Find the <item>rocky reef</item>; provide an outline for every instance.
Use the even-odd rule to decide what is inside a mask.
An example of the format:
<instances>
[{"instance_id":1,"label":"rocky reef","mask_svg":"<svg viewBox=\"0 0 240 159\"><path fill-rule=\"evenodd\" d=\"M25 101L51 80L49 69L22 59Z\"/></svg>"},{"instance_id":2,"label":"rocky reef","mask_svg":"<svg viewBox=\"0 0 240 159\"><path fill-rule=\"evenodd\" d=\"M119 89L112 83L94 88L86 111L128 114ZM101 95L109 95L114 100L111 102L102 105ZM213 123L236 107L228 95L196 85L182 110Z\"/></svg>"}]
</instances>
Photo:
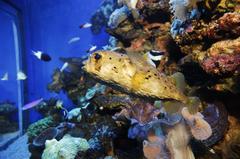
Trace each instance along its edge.
<instances>
[{"instance_id":1,"label":"rocky reef","mask_svg":"<svg viewBox=\"0 0 240 159\"><path fill-rule=\"evenodd\" d=\"M17 131L18 124L12 121L11 118L11 117L17 110L16 106L12 103L7 101L8 102L4 102L0 103L0 128L1 126L0 134L11 132Z\"/></svg>"}]
</instances>

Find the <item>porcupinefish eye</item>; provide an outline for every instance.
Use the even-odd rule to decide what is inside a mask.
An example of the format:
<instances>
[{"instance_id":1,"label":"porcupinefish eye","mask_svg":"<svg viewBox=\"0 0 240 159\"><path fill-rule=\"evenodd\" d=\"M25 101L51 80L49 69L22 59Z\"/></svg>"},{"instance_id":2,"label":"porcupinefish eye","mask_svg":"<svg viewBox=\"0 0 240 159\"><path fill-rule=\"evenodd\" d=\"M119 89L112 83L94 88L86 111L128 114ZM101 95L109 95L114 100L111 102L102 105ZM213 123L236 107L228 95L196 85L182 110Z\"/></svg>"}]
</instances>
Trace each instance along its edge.
<instances>
[{"instance_id":1,"label":"porcupinefish eye","mask_svg":"<svg viewBox=\"0 0 240 159\"><path fill-rule=\"evenodd\" d=\"M96 53L94 56L95 59L98 60L102 57L99 53Z\"/></svg>"}]
</instances>

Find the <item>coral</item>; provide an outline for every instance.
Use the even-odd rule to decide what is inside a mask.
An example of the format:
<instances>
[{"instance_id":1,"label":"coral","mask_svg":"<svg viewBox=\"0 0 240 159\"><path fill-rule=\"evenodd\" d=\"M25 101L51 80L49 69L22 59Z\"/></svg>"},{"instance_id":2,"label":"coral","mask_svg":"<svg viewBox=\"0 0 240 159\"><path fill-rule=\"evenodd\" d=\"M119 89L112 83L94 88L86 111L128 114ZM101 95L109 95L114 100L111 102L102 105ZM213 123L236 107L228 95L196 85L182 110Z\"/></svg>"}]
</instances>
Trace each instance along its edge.
<instances>
[{"instance_id":1,"label":"coral","mask_svg":"<svg viewBox=\"0 0 240 159\"><path fill-rule=\"evenodd\" d=\"M81 112L81 108L75 108L73 109L69 112L67 118L69 119L67 120L71 120L70 121L75 119L76 117L76 121L79 122L81 121L82 116Z\"/></svg>"},{"instance_id":2,"label":"coral","mask_svg":"<svg viewBox=\"0 0 240 159\"><path fill-rule=\"evenodd\" d=\"M115 29L113 29L107 28L107 32L111 35L117 37L127 45L129 42L129 41L134 39L137 38L137 37L142 35L143 33L141 32L142 30L131 24L129 20L127 20L120 24L121 26L121 27L119 26Z\"/></svg>"},{"instance_id":3,"label":"coral","mask_svg":"<svg viewBox=\"0 0 240 159\"><path fill-rule=\"evenodd\" d=\"M66 109L65 107L64 109L63 102L60 100L55 98L51 98L48 100L44 100L36 106L37 111L42 114L42 115L46 117L48 116L52 116L57 119L55 120L60 120L64 118L65 118L68 112ZM65 114L66 112L66 115Z\"/></svg>"},{"instance_id":4,"label":"coral","mask_svg":"<svg viewBox=\"0 0 240 159\"><path fill-rule=\"evenodd\" d=\"M162 118L159 119L158 117L160 114L160 109L159 109L155 107L151 104L141 100L137 99L133 101L127 105L122 109L120 113L115 114L114 119L116 120L120 120L124 117L130 120L131 122L131 126L128 131L128 137L134 139L136 138L142 140L142 139L146 139L149 129L153 129L152 128L161 126L166 127L171 127L179 122L181 119L180 115L176 114L171 115L167 115Z\"/></svg>"},{"instance_id":5,"label":"coral","mask_svg":"<svg viewBox=\"0 0 240 159\"><path fill-rule=\"evenodd\" d=\"M144 101L137 99L139 100L133 101L135 102L130 103L130 106L123 109L122 109L120 113L115 115L116 118L118 118L123 115L128 119L131 120L131 123L140 123L138 124L142 125L146 124L152 121L157 119L157 117L160 112L160 111L151 104Z\"/></svg>"},{"instance_id":6,"label":"coral","mask_svg":"<svg viewBox=\"0 0 240 159\"><path fill-rule=\"evenodd\" d=\"M56 107L58 100L57 98L51 98L47 100L44 100L35 107L38 112L45 116L48 116L52 114L52 112L56 110L57 109Z\"/></svg>"},{"instance_id":7,"label":"coral","mask_svg":"<svg viewBox=\"0 0 240 159\"><path fill-rule=\"evenodd\" d=\"M63 75L59 69L56 69L53 74L52 79L53 77L53 81L49 86L48 84L48 89L51 90L53 90L57 92L61 92L60 91L64 86L63 79Z\"/></svg>"},{"instance_id":8,"label":"coral","mask_svg":"<svg viewBox=\"0 0 240 159\"><path fill-rule=\"evenodd\" d=\"M129 105L130 101L129 97L127 95L119 94L108 94L106 95L102 95L95 97L92 101L92 103L100 109L102 106L102 109L110 109L108 110L118 109L124 106Z\"/></svg>"},{"instance_id":9,"label":"coral","mask_svg":"<svg viewBox=\"0 0 240 159\"><path fill-rule=\"evenodd\" d=\"M156 13L160 13L164 14L165 12L170 13L169 6L170 8L169 4L169 0L139 0L139 2L137 6L137 8L144 12L142 15L146 17L155 16L156 16ZM158 18L162 18L164 17L160 17ZM146 16L147 15L149 16Z\"/></svg>"},{"instance_id":10,"label":"coral","mask_svg":"<svg viewBox=\"0 0 240 159\"><path fill-rule=\"evenodd\" d=\"M228 118L229 124L230 122L229 128L225 135L224 136L223 140L221 141L213 147L213 148L217 154L219 154L222 158L231 159L239 158L240 156L240 125L239 121L235 117L231 116Z\"/></svg>"},{"instance_id":11,"label":"coral","mask_svg":"<svg viewBox=\"0 0 240 159\"><path fill-rule=\"evenodd\" d=\"M58 134L58 129L56 128L51 127L47 129L42 132L41 133L41 134L36 137L33 141L33 145L37 147L44 147L45 145L46 140L50 140L56 138Z\"/></svg>"},{"instance_id":12,"label":"coral","mask_svg":"<svg viewBox=\"0 0 240 159\"><path fill-rule=\"evenodd\" d=\"M93 98L95 94L99 93L103 94L105 92L106 86L105 85L97 84L95 86L90 89L88 89L85 96L86 100L89 100Z\"/></svg>"},{"instance_id":13,"label":"coral","mask_svg":"<svg viewBox=\"0 0 240 159\"><path fill-rule=\"evenodd\" d=\"M31 140L32 142L33 138L34 138L38 136L41 132L50 127L53 127L57 125L57 120L56 122L52 116L47 116L49 117L46 117L30 125L27 130L27 134L30 142Z\"/></svg>"},{"instance_id":14,"label":"coral","mask_svg":"<svg viewBox=\"0 0 240 159\"><path fill-rule=\"evenodd\" d=\"M84 58L62 58L60 59L64 62L68 62L69 65L67 70L65 70L62 72L58 69L55 70L53 76L52 75L53 80L48 86L48 90L54 92L58 93L62 90L67 93L68 97L76 104L78 104L78 100L80 96L84 96L87 91L88 88L93 87L96 83L95 81L90 78L88 78L82 70L82 63L84 60Z\"/></svg>"},{"instance_id":15,"label":"coral","mask_svg":"<svg viewBox=\"0 0 240 159\"><path fill-rule=\"evenodd\" d=\"M144 140L143 143L143 148L144 156L148 159L155 159L159 158L164 159L168 159L170 158L169 153L166 147L165 138L166 137L160 136L161 137L154 135L148 137L148 140Z\"/></svg>"},{"instance_id":16,"label":"coral","mask_svg":"<svg viewBox=\"0 0 240 159\"><path fill-rule=\"evenodd\" d=\"M197 2L199 2L199 0L171 0L169 1L171 12L173 13L174 17L174 19L172 23L171 30L172 37L174 38L178 35L181 34L179 35L183 34L184 30L189 26L189 22L187 21L191 21L193 19L197 19L200 17L200 13L197 8Z\"/></svg>"},{"instance_id":17,"label":"coral","mask_svg":"<svg viewBox=\"0 0 240 159\"><path fill-rule=\"evenodd\" d=\"M42 131L36 138L34 138L32 145L36 147L37 148L44 148L46 140L50 140L55 138L55 139L59 140L60 139L64 136L66 132L75 127L75 124L67 122L64 122L60 123L57 127L53 127L47 128L48 129Z\"/></svg>"},{"instance_id":18,"label":"coral","mask_svg":"<svg viewBox=\"0 0 240 159\"><path fill-rule=\"evenodd\" d=\"M87 151L85 150L89 149L89 145L86 139L80 138L71 137L70 135L66 135L59 141L55 140L57 139L47 140L45 145L46 147L42 155L42 159L74 159L77 154L78 151Z\"/></svg>"},{"instance_id":19,"label":"coral","mask_svg":"<svg viewBox=\"0 0 240 159\"><path fill-rule=\"evenodd\" d=\"M179 21L183 21L182 22L187 20L187 13L188 11L187 4L188 6L187 1L183 0L171 0L169 1L171 8L170 6L171 11L174 15L175 18L181 20Z\"/></svg>"},{"instance_id":20,"label":"coral","mask_svg":"<svg viewBox=\"0 0 240 159\"><path fill-rule=\"evenodd\" d=\"M84 138L88 139L89 140L90 148L89 152L95 152L94 156L96 155L99 156L95 158L99 158L101 155L105 154L109 154L113 152L113 141L119 132L119 130L116 124L113 119L109 115L99 116L99 115L95 113L88 117L89 118L84 117L81 122L76 126L81 130L80 132L84 134ZM79 156L85 156L88 151L85 153L82 152ZM78 136L81 133L77 133Z\"/></svg>"},{"instance_id":21,"label":"coral","mask_svg":"<svg viewBox=\"0 0 240 159\"><path fill-rule=\"evenodd\" d=\"M124 6L120 8L115 10L111 15L108 22L108 27L111 27L109 28L114 29L118 27L119 25L120 24L127 19L129 15L129 11L127 7L125 6Z\"/></svg>"},{"instance_id":22,"label":"coral","mask_svg":"<svg viewBox=\"0 0 240 159\"><path fill-rule=\"evenodd\" d=\"M187 127L184 121L180 119L177 123L172 123L167 120L164 121L164 119L159 119L159 121L155 122L152 126L148 131L148 135L147 140L143 140L143 149L145 157L150 158L148 159L161 158L167 159L172 158L176 158L189 159L194 158L189 142L191 137Z\"/></svg>"},{"instance_id":23,"label":"coral","mask_svg":"<svg viewBox=\"0 0 240 159\"><path fill-rule=\"evenodd\" d=\"M91 26L91 31L95 34L99 34L101 32L102 28L106 27L109 20L109 18L112 13L117 7L117 1L115 0L104 0L103 3L102 3L100 8L95 12L91 18L92 28Z\"/></svg>"},{"instance_id":24,"label":"coral","mask_svg":"<svg viewBox=\"0 0 240 159\"><path fill-rule=\"evenodd\" d=\"M194 138L198 140L205 140L209 138L212 134L212 130L210 126L203 118L202 114L198 113L194 114L190 114L190 113L187 107L184 107L181 112L184 119L185 119L191 130L191 132Z\"/></svg>"},{"instance_id":25,"label":"coral","mask_svg":"<svg viewBox=\"0 0 240 159\"><path fill-rule=\"evenodd\" d=\"M149 127L148 125L141 125L137 123L133 124L128 130L128 138L132 139L136 139L141 140L146 139L147 135L147 134Z\"/></svg>"},{"instance_id":26,"label":"coral","mask_svg":"<svg viewBox=\"0 0 240 159\"><path fill-rule=\"evenodd\" d=\"M167 135L166 144L169 150L171 155L173 158L184 159L193 159L195 158L192 152L191 148L189 144L190 137L186 127L183 123L179 123L172 128Z\"/></svg>"},{"instance_id":27,"label":"coral","mask_svg":"<svg viewBox=\"0 0 240 159\"><path fill-rule=\"evenodd\" d=\"M97 94L104 94L106 87L105 85L102 85L98 83L96 85L91 88L87 89L85 96L80 97L79 100L78 105L82 108L87 108L85 107L89 106L90 102L89 101Z\"/></svg>"},{"instance_id":28,"label":"coral","mask_svg":"<svg viewBox=\"0 0 240 159\"><path fill-rule=\"evenodd\" d=\"M209 14L213 16L218 16L228 12L239 12L239 2L236 0L227 1L229 0L221 0L216 2L210 1L203 1L203 5L202 6L207 12L206 11L205 15L209 16Z\"/></svg>"},{"instance_id":29,"label":"coral","mask_svg":"<svg viewBox=\"0 0 240 159\"><path fill-rule=\"evenodd\" d=\"M199 62L202 67L206 72L214 74L220 74L237 73L239 68L240 62L240 49L239 51L240 43L240 38L236 38L238 39L230 40L226 40L215 43L206 51L196 53L195 59Z\"/></svg>"},{"instance_id":30,"label":"coral","mask_svg":"<svg viewBox=\"0 0 240 159\"><path fill-rule=\"evenodd\" d=\"M207 140L201 141L208 147L209 147L215 144L223 138L225 134L228 129L229 125L228 118L228 114L226 109L223 104L218 102L213 102L215 103L208 104L202 113L202 114L204 117L205 121L207 121L211 127L213 133L212 134Z\"/></svg>"},{"instance_id":31,"label":"coral","mask_svg":"<svg viewBox=\"0 0 240 159\"><path fill-rule=\"evenodd\" d=\"M226 13L221 17L220 18L209 23L204 22L203 20L195 21L192 22L191 25L187 31L183 32L183 34L176 36L175 41L182 47L186 45L186 49L182 49L184 53L189 54L193 51L191 48L192 45L196 44L196 43L201 45L200 41L201 42L206 39L212 40L213 42L217 40L223 40L229 38L231 39L239 36L239 32L240 26L239 28L240 20L240 14L235 12L233 13ZM188 48L192 50L187 50L187 48ZM187 47L187 45L191 45L189 46Z\"/></svg>"},{"instance_id":32,"label":"coral","mask_svg":"<svg viewBox=\"0 0 240 159\"><path fill-rule=\"evenodd\" d=\"M225 158L239 158L239 144L238 125L234 129L230 124L229 131L225 105L213 102L214 97L207 92L211 89L218 91L232 91L227 93L237 93L236 87L239 82L239 67L240 62L239 49L240 18L239 9L240 3L235 0L169 0L105 0L100 8L93 16L91 20L93 25L91 28L94 33L99 33L107 24L107 32L112 36L108 45L104 47L104 51L99 50L94 53L83 63L84 58L71 58L62 60L69 63L69 67L62 72L56 71L55 78L49 88L53 91L57 92L64 90L78 107L68 113L69 120L76 118L76 127L67 133L75 137L80 137L89 140L89 150L76 152L76 158L117 158L121 159L130 158L141 158L145 157L149 159L164 158L190 159L203 157L191 150L193 140L207 150L213 148L217 154L211 156L219 155ZM145 55L154 50L161 52L160 64L156 69L148 64L149 58ZM99 84L95 85L98 81L112 88L103 89L98 91ZM202 101L192 102L188 96L198 96ZM202 99L201 90L207 98L207 102ZM154 100L161 100L157 105L153 106ZM179 76L175 73L181 71L184 75ZM228 98L224 93L221 100ZM231 108L226 108L231 112Z\"/></svg>"}]
</instances>

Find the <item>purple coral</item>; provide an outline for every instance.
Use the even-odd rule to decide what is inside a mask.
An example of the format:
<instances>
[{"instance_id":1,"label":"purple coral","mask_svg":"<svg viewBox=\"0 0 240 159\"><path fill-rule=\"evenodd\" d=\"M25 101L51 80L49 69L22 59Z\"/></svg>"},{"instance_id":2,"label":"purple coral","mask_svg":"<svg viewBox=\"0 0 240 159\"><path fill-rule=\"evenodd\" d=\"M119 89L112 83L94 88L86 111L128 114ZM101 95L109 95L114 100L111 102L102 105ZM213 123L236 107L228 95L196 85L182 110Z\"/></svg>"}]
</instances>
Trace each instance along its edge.
<instances>
[{"instance_id":1,"label":"purple coral","mask_svg":"<svg viewBox=\"0 0 240 159\"><path fill-rule=\"evenodd\" d=\"M234 72L239 67L240 63L240 54L221 54L205 59L201 64L201 65L205 71L206 70L209 73L219 74L220 73Z\"/></svg>"}]
</instances>

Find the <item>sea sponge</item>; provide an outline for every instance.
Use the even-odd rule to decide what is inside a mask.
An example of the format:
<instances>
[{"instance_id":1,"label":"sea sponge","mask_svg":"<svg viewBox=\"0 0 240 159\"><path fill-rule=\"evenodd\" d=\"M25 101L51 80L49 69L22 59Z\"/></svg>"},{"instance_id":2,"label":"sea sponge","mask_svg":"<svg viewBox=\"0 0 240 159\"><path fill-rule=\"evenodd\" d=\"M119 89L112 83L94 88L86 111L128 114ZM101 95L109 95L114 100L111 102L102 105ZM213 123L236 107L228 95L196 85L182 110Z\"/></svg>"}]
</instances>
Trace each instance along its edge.
<instances>
[{"instance_id":1,"label":"sea sponge","mask_svg":"<svg viewBox=\"0 0 240 159\"><path fill-rule=\"evenodd\" d=\"M86 139L80 138L76 138L69 135L65 135L60 141L55 140L57 139L47 140L45 146L46 147L42 155L42 159L74 159L78 152L79 151L85 151L89 149L90 147Z\"/></svg>"}]
</instances>

